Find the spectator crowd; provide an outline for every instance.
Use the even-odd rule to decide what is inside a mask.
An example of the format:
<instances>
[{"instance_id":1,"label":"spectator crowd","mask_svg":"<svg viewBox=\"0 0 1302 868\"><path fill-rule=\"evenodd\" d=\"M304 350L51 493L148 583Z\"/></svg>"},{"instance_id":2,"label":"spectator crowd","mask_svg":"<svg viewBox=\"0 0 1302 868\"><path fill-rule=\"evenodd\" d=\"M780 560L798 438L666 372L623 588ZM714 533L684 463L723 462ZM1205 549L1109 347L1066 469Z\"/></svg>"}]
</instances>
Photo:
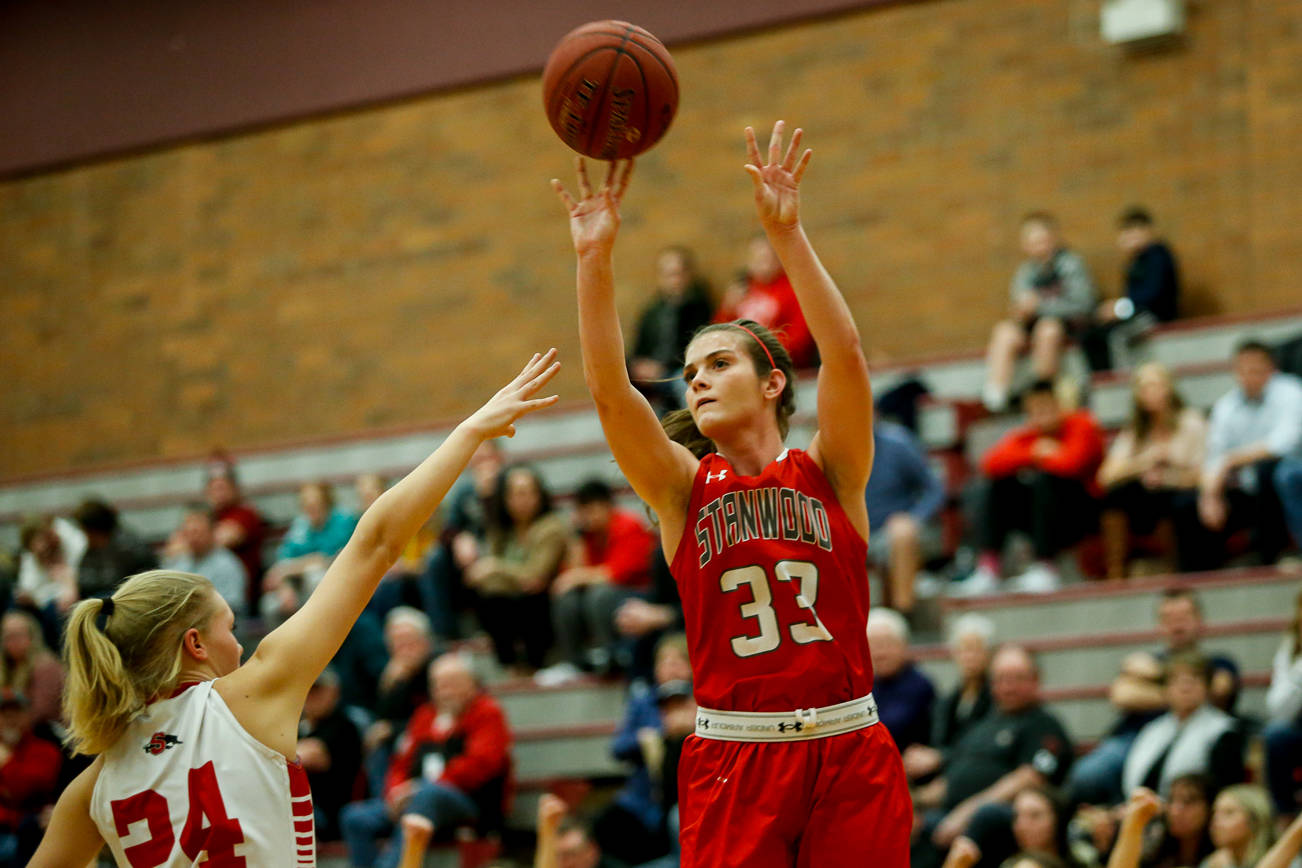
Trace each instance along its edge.
<instances>
[{"instance_id":1,"label":"spectator crowd","mask_svg":"<svg viewBox=\"0 0 1302 868\"><path fill-rule=\"evenodd\" d=\"M1123 296L1101 302L1084 259L1067 246L1052 215L1032 213L1020 227L1024 261L1013 276L1008 313L991 331L982 402L1008 424L960 488L943 480L916 431L918 380L883 394L873 432L877 462L865 498L872 528L867 557L881 590L867 627L875 665L875 696L910 780L916 813L912 859L914 866L1251 865L1294 848L1302 783L1302 597L1272 662L1265 720L1239 712L1242 663L1203 645L1202 612L1195 594L1178 588L1163 596L1154 617L1163 645L1122 659L1109 694L1116 721L1089 751L1076 743L1040 688L1040 664L1032 650L999 640L992 622L972 613L952 620L946 637L958 680L934 685L914 657L913 636L927 628L918 583L966 549L972 562L946 588L954 596L1054 592L1071 557L1098 579L1197 571L1246 561L1291 569L1302 533L1302 380L1277 365L1276 347L1245 339L1229 358L1235 384L1205 414L1185 401L1173 371L1142 357L1146 337L1178 314L1179 278L1174 256L1144 208L1130 208L1119 218L1118 243L1126 259ZM480 634L498 673L550 686L588 675L625 682L629 699L611 751L630 773L607 803L580 816L551 796L538 806L538 863L564 866L675 865L677 757L696 720L678 593L649 520L598 475L556 493L539 467L512 461L492 441L482 446L434 521L414 538L305 702L298 754L312 781L320 840L340 840L354 866L397 865L402 848L458 839L501 840L516 790L511 727L463 641ZM297 513L287 524L265 518L244 493L233 460L218 454L207 464L200 498L182 508L174 534L152 546L131 532L110 502L89 498L69 514L30 517L5 581L0 626L0 866L26 864L60 790L84 764L60 749L63 669L58 657L63 620L77 599L107 595L123 577L160 566L205 575L254 632L274 626L300 607L386 482L372 473L358 477L350 494L317 480L300 486ZM656 258L656 288L637 325L628 364L634 381L659 411L682 407L681 349L699 326L744 315L778 331L802 369L818 364L793 292L765 239L748 242L745 267L715 307L690 249L668 247ZM1110 436L1062 375L1064 351L1077 341L1093 372L1132 367L1130 420ZM1030 354L1030 380L1017 389L1021 353ZM1030 549L1019 558L1010 541L1020 536Z\"/></svg>"}]
</instances>

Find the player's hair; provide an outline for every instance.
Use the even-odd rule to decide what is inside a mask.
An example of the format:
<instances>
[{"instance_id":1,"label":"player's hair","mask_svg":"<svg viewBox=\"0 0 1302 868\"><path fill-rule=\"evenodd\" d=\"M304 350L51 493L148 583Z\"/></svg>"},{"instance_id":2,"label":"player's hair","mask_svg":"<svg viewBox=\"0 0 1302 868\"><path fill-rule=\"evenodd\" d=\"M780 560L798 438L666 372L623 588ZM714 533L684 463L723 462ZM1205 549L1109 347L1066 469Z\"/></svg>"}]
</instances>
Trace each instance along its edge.
<instances>
[{"instance_id":1,"label":"player's hair","mask_svg":"<svg viewBox=\"0 0 1302 868\"><path fill-rule=\"evenodd\" d=\"M200 575L166 570L153 570L130 577L112 594L108 615L101 617L108 602L94 597L76 605L67 624L64 653L68 676L63 708L68 724L67 742L75 753L95 755L111 747L122 734L128 722L152 700L173 687L183 665L182 637L189 629L202 627L218 612L220 599L209 580Z\"/></svg>"},{"instance_id":2,"label":"player's hair","mask_svg":"<svg viewBox=\"0 0 1302 868\"><path fill-rule=\"evenodd\" d=\"M790 419L795 409L795 370L790 354L771 330L751 320L742 319L731 322L709 324L698 329L692 337L692 342L707 332L725 331L741 336L746 353L759 377L765 377L774 366L785 375L786 383L775 408L780 434L784 440L790 428ZM664 431L670 439L683 445L699 459L716 450L715 444L701 433L688 409L670 411L661 420Z\"/></svg>"}]
</instances>

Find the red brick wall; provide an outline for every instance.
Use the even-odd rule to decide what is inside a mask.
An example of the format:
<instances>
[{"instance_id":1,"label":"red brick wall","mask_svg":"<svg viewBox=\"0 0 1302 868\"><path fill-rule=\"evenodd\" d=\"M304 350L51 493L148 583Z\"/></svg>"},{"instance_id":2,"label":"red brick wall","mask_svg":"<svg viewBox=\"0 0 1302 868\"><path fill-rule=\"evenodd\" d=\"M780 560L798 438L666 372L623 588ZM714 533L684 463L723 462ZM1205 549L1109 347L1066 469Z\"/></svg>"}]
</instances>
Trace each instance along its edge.
<instances>
[{"instance_id":1,"label":"red brick wall","mask_svg":"<svg viewBox=\"0 0 1302 868\"><path fill-rule=\"evenodd\" d=\"M581 399L567 226L545 182L570 164L542 117L535 78L0 184L0 317L6 328L0 355L0 476L118 460L202 453L216 443L237 447L443 418L470 410L533 348L557 344L569 365L558 384L564 398ZM1302 173L1296 143L1302 130L1302 5L1293 0L1191 1L1188 36L1174 49L1135 55L1102 44L1097 34L1098 0L939 0L891 7L677 51L684 101L670 138L640 162L627 203L617 265L621 304L630 320L650 282L652 253L663 243L685 241L696 247L716 284L727 281L754 227L739 128L781 116L806 127L815 156L806 181L807 228L856 311L867 344L898 357L979 347L1005 296L1019 215L1034 207L1054 210L1107 291L1118 286L1112 219L1130 201L1150 205L1183 259L1191 313L1257 311L1296 303L1302 283Z\"/></svg>"}]
</instances>

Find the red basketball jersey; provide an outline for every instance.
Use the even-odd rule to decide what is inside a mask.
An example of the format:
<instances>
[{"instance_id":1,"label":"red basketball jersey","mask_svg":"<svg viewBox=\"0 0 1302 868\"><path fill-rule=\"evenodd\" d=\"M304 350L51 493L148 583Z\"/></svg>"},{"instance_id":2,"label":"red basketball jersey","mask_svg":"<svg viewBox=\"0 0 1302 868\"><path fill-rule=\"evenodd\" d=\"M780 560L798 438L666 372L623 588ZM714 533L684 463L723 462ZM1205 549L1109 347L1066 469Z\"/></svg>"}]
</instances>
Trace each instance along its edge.
<instances>
[{"instance_id":1,"label":"red basketball jersey","mask_svg":"<svg viewBox=\"0 0 1302 868\"><path fill-rule=\"evenodd\" d=\"M802 450L787 449L757 476L740 476L721 455L711 454L702 459L694 481L684 530L671 567L682 597L697 703L719 710L776 712L832 705L867 695L872 689L872 667L866 635L869 595L866 566L866 543L847 518L821 468Z\"/></svg>"}]
</instances>

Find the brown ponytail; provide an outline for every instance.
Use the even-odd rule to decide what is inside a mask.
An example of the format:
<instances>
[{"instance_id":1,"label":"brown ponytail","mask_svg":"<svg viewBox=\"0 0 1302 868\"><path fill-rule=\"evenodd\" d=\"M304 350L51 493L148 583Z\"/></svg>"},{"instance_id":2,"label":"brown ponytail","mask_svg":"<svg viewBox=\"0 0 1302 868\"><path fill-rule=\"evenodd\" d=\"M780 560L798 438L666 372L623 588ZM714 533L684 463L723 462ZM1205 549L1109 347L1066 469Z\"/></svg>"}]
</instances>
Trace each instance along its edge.
<instances>
[{"instance_id":1,"label":"brown ponytail","mask_svg":"<svg viewBox=\"0 0 1302 868\"><path fill-rule=\"evenodd\" d=\"M744 349L759 376L764 377L774 367L785 374L786 384L775 409L780 434L784 441L790 429L790 420L795 410L795 368L789 353L773 331L752 320L742 319L733 322L709 324L702 327L693 334L692 340L706 333L717 331L727 331L741 336ZM661 425L669 439L683 445L699 459L716 450L715 444L699 431L688 409L670 411L661 418Z\"/></svg>"},{"instance_id":2,"label":"brown ponytail","mask_svg":"<svg viewBox=\"0 0 1302 868\"><path fill-rule=\"evenodd\" d=\"M74 752L91 755L101 753L116 742L131 719L153 699L174 686L182 666L181 638L187 630L205 625L218 610L217 598L210 581L200 575L155 569L132 577L121 584L109 600L87 599L75 606L66 628L64 654L68 677L63 706L69 732L67 742Z\"/></svg>"}]
</instances>

